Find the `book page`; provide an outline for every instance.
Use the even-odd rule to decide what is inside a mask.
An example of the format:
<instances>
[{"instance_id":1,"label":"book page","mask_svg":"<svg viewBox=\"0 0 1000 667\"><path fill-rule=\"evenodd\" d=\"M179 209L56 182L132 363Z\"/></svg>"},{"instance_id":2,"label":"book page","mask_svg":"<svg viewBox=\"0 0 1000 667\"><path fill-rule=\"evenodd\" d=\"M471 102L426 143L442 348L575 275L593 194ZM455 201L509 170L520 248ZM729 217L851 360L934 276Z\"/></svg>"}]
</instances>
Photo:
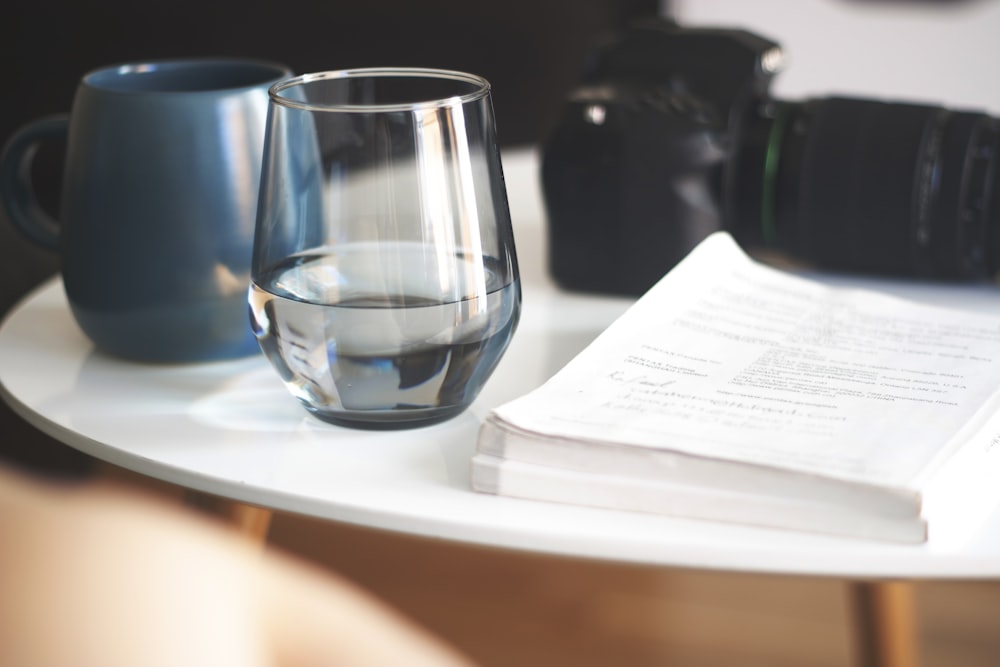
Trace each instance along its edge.
<instances>
[{"instance_id":1,"label":"book page","mask_svg":"<svg viewBox=\"0 0 1000 667\"><path fill-rule=\"evenodd\" d=\"M539 389L496 410L497 416L523 429L564 437L670 449L699 455L776 466L872 483L907 486L975 416L1000 386L1000 318L922 305L869 291L837 289L759 265L746 256L729 235L720 232L706 240L576 358Z\"/></svg>"}]
</instances>

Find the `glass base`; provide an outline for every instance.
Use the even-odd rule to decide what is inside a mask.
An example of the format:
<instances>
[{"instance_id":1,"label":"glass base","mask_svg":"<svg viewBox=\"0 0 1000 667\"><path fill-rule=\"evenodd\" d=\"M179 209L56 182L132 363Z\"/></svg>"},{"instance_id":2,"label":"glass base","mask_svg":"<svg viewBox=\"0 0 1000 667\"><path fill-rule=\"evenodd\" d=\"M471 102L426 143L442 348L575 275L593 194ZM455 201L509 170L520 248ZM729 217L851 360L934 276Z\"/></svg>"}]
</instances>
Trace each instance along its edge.
<instances>
[{"instance_id":1,"label":"glass base","mask_svg":"<svg viewBox=\"0 0 1000 667\"><path fill-rule=\"evenodd\" d=\"M450 420L465 411L467 405L431 408L399 408L383 410L361 411L342 410L336 411L326 411L306 405L306 409L317 418L328 423L351 428L371 430L398 430L428 426Z\"/></svg>"}]
</instances>

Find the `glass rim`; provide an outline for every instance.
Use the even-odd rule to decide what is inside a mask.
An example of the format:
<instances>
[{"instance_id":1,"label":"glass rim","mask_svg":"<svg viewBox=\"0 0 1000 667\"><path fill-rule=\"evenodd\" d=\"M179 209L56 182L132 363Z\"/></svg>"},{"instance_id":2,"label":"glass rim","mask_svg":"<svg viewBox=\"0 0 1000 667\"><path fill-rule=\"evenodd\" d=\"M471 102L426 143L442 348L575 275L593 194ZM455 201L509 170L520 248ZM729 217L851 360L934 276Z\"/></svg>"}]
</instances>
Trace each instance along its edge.
<instances>
[{"instance_id":1,"label":"glass rim","mask_svg":"<svg viewBox=\"0 0 1000 667\"><path fill-rule=\"evenodd\" d=\"M285 107L311 111L349 112L397 112L459 105L480 100L490 95L491 85L488 80L481 76L456 70L429 68L401 67L372 67L334 70L304 74L277 82L269 88L268 93L272 102ZM340 79L383 78L396 77L416 79L452 80L473 84L476 88L468 92L450 96L410 102L398 102L383 104L357 104L305 102L284 97L281 92L291 88L304 86L316 81Z\"/></svg>"}]
</instances>

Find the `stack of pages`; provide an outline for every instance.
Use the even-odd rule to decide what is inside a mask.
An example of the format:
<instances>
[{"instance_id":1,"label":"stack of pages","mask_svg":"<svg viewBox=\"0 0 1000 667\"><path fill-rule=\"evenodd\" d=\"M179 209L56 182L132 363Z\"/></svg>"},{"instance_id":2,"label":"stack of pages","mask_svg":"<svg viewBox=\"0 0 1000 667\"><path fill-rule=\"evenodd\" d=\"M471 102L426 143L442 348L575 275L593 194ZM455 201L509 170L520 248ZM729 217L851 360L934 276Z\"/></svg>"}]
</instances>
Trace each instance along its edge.
<instances>
[{"instance_id":1,"label":"stack of pages","mask_svg":"<svg viewBox=\"0 0 1000 667\"><path fill-rule=\"evenodd\" d=\"M838 289L760 265L745 255L727 233L712 234L590 345L539 389L493 410L481 430L472 466L474 490L516 497L808 531L917 544L937 531L968 534L982 524L1000 499L1000 317L927 306L869 291Z\"/></svg>"}]
</instances>

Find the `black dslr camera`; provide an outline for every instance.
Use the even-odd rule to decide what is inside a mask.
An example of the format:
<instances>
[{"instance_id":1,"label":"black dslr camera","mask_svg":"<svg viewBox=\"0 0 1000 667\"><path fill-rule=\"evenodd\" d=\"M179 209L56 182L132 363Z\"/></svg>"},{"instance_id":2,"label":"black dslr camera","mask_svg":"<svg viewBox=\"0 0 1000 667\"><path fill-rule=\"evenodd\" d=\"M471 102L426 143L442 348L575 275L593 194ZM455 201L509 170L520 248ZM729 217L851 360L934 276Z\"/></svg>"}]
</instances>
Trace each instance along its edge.
<instances>
[{"instance_id":1,"label":"black dslr camera","mask_svg":"<svg viewBox=\"0 0 1000 667\"><path fill-rule=\"evenodd\" d=\"M994 199L1000 173L996 158L1000 133L996 119L985 114L923 105L834 97L795 102L770 98L767 89L782 60L779 44L743 30L684 28L668 20L657 19L635 25L612 42L594 51L581 82L542 149L542 185L549 222L549 269L558 283L568 289L636 295L645 291L710 232L727 229L748 251L765 248L822 268L934 279L992 280L1000 267L1000 206Z\"/></svg>"}]
</instances>

